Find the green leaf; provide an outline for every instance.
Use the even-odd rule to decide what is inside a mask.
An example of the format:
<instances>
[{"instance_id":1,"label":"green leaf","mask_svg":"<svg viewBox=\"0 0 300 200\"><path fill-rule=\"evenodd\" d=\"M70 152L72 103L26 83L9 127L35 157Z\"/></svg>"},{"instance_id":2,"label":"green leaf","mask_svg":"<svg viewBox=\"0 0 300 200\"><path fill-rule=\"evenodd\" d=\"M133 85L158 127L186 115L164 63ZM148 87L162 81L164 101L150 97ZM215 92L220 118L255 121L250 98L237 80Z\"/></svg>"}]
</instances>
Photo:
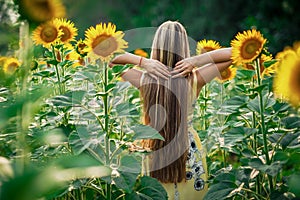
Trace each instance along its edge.
<instances>
[{"instance_id":1,"label":"green leaf","mask_svg":"<svg viewBox=\"0 0 300 200\"><path fill-rule=\"evenodd\" d=\"M115 183L118 188L123 190L127 193L130 193L132 191L133 187L135 184L138 174L139 173L134 173L120 172L118 177L117 177L113 179Z\"/></svg>"},{"instance_id":2,"label":"green leaf","mask_svg":"<svg viewBox=\"0 0 300 200\"><path fill-rule=\"evenodd\" d=\"M72 91L67 93L63 95L60 95L55 97L50 101L52 102L54 106L70 106L78 104L81 104L81 102L86 92L84 91L80 91L81 90L77 91Z\"/></svg>"},{"instance_id":3,"label":"green leaf","mask_svg":"<svg viewBox=\"0 0 300 200\"><path fill-rule=\"evenodd\" d=\"M119 174L119 176L118 176L113 179L117 187L124 190L128 193L131 191L132 191L133 187L134 186L138 175L140 174L141 170L140 161L139 161L132 155L126 155L122 157L121 156L120 164L119 168L117 170Z\"/></svg>"},{"instance_id":4,"label":"green leaf","mask_svg":"<svg viewBox=\"0 0 300 200\"><path fill-rule=\"evenodd\" d=\"M105 88L106 93L107 93L111 92L115 87L117 85L114 83L110 83L112 84L108 84Z\"/></svg>"},{"instance_id":5,"label":"green leaf","mask_svg":"<svg viewBox=\"0 0 300 200\"><path fill-rule=\"evenodd\" d=\"M80 71L80 72L75 73L74 78L74 80L87 80L92 82L95 78L96 74L95 72L84 71Z\"/></svg>"},{"instance_id":6,"label":"green leaf","mask_svg":"<svg viewBox=\"0 0 300 200\"><path fill-rule=\"evenodd\" d=\"M291 106L287 103L276 102L273 106L274 111L279 113L288 111L288 110Z\"/></svg>"},{"instance_id":7,"label":"green leaf","mask_svg":"<svg viewBox=\"0 0 300 200\"><path fill-rule=\"evenodd\" d=\"M256 87L252 88L249 89L250 93L251 91L258 92L262 92L265 87L269 85L266 84L263 84Z\"/></svg>"},{"instance_id":8,"label":"green leaf","mask_svg":"<svg viewBox=\"0 0 300 200\"><path fill-rule=\"evenodd\" d=\"M59 63L57 60L51 60L47 61L47 64L56 65Z\"/></svg>"},{"instance_id":9,"label":"green leaf","mask_svg":"<svg viewBox=\"0 0 300 200\"><path fill-rule=\"evenodd\" d=\"M300 128L300 117L296 116L290 116L283 118L282 121L283 126L288 129Z\"/></svg>"},{"instance_id":10,"label":"green leaf","mask_svg":"<svg viewBox=\"0 0 300 200\"><path fill-rule=\"evenodd\" d=\"M260 108L259 104L260 106L259 102L259 98L258 96L252 100L248 102L247 106L250 110L255 112L260 113Z\"/></svg>"},{"instance_id":11,"label":"green leaf","mask_svg":"<svg viewBox=\"0 0 300 200\"><path fill-rule=\"evenodd\" d=\"M33 74L33 76L49 77L56 75L55 74L55 72L50 70L43 70L45 71L40 71L36 73Z\"/></svg>"},{"instance_id":12,"label":"green leaf","mask_svg":"<svg viewBox=\"0 0 300 200\"><path fill-rule=\"evenodd\" d=\"M300 184L300 174L298 173L294 174L292 174L288 181L288 184L291 192L292 192L297 196L295 197L300 197L299 182Z\"/></svg>"},{"instance_id":13,"label":"green leaf","mask_svg":"<svg viewBox=\"0 0 300 200\"><path fill-rule=\"evenodd\" d=\"M245 70L241 69L237 71L237 75L236 75L238 79L251 79L255 73L255 71L253 70Z\"/></svg>"},{"instance_id":14,"label":"green leaf","mask_svg":"<svg viewBox=\"0 0 300 200\"><path fill-rule=\"evenodd\" d=\"M104 150L99 143L100 143L101 139L101 136L100 131L97 133L92 133L84 126L78 126L80 125L76 126L76 131L73 131L69 136L68 141L69 139L69 144L72 150L75 155L79 155L80 154L86 150L90 151L91 154L101 162L102 162L102 158L106 157L105 156Z\"/></svg>"},{"instance_id":15,"label":"green leaf","mask_svg":"<svg viewBox=\"0 0 300 200\"><path fill-rule=\"evenodd\" d=\"M117 116L118 115L120 117L129 116L138 115L139 113L136 107L137 106L129 102L124 102L126 103L121 103L116 105Z\"/></svg>"},{"instance_id":16,"label":"green leaf","mask_svg":"<svg viewBox=\"0 0 300 200\"><path fill-rule=\"evenodd\" d=\"M237 185L235 183L231 182L222 182L215 184L211 185L207 193L204 198L204 200L222 200L226 199L229 194L235 189L237 188Z\"/></svg>"},{"instance_id":17,"label":"green leaf","mask_svg":"<svg viewBox=\"0 0 300 200\"><path fill-rule=\"evenodd\" d=\"M269 165L265 164L258 158L252 158L248 164L252 167L264 173L266 173L274 177L279 173L282 168L282 166L280 162L273 162Z\"/></svg>"},{"instance_id":18,"label":"green leaf","mask_svg":"<svg viewBox=\"0 0 300 200\"><path fill-rule=\"evenodd\" d=\"M246 105L247 96L235 96L225 101L222 105L220 109L220 110L217 111L217 114L227 115L239 112L239 109L244 106Z\"/></svg>"},{"instance_id":19,"label":"green leaf","mask_svg":"<svg viewBox=\"0 0 300 200\"><path fill-rule=\"evenodd\" d=\"M158 180L154 178L147 176L142 176L137 183L135 187L136 189L131 193L125 195L125 200L139 199L160 200L167 199L167 193L164 188Z\"/></svg>"},{"instance_id":20,"label":"green leaf","mask_svg":"<svg viewBox=\"0 0 300 200\"><path fill-rule=\"evenodd\" d=\"M113 72L114 73L118 75L122 73L124 71L129 68L132 68L133 65L131 64L127 64L125 65L117 65L113 66L112 70Z\"/></svg>"},{"instance_id":21,"label":"green leaf","mask_svg":"<svg viewBox=\"0 0 300 200\"><path fill-rule=\"evenodd\" d=\"M7 125L6 124L10 123L9 119L15 117L19 115L23 108L26 108L27 104L31 109L29 114L27 110L26 116L28 117L32 117L39 108L44 97L45 97L51 92L51 88L40 88L29 92L27 92L23 95L19 95L15 97L14 101L9 101L1 102L0 105L0 129Z\"/></svg>"},{"instance_id":22,"label":"green leaf","mask_svg":"<svg viewBox=\"0 0 300 200\"><path fill-rule=\"evenodd\" d=\"M265 68L267 68L271 66L277 62L279 62L277 60L273 59L269 61L265 61L263 64Z\"/></svg>"},{"instance_id":23,"label":"green leaf","mask_svg":"<svg viewBox=\"0 0 300 200\"><path fill-rule=\"evenodd\" d=\"M113 91L115 95L117 95L121 92L127 91L125 90L127 89L132 85L127 81L125 82L117 82L116 85L116 89Z\"/></svg>"},{"instance_id":24,"label":"green leaf","mask_svg":"<svg viewBox=\"0 0 300 200\"><path fill-rule=\"evenodd\" d=\"M253 128L239 127L229 129L226 133L225 131L224 138L224 142L225 148L228 145L236 145L238 143L243 141L244 139L257 132L257 129Z\"/></svg>"},{"instance_id":25,"label":"green leaf","mask_svg":"<svg viewBox=\"0 0 300 200\"><path fill-rule=\"evenodd\" d=\"M280 145L285 149L289 146L294 146L299 144L298 139L299 135L300 137L300 132L298 133L283 133L285 134L284 137L282 132L282 134L276 133L272 134L269 138L269 140L274 142L275 143L279 142ZM277 140L282 139L279 141Z\"/></svg>"},{"instance_id":26,"label":"green leaf","mask_svg":"<svg viewBox=\"0 0 300 200\"><path fill-rule=\"evenodd\" d=\"M120 164L120 168L119 166L118 171L122 172L133 173L140 173L141 170L140 161L138 161L136 157L132 155L126 155L122 157L121 156Z\"/></svg>"},{"instance_id":27,"label":"green leaf","mask_svg":"<svg viewBox=\"0 0 300 200\"><path fill-rule=\"evenodd\" d=\"M0 199L19 200L26 200L39 199L46 196L54 193L63 188L68 188L71 181L75 179L91 178L92 177L100 178L109 175L112 171L107 167L103 166L90 156L83 155L81 156L65 156L61 158L57 159L52 159L51 163L43 163L43 167L31 164L24 167L22 173L18 173L11 179L5 182L1 181L1 188Z\"/></svg>"},{"instance_id":28,"label":"green leaf","mask_svg":"<svg viewBox=\"0 0 300 200\"><path fill-rule=\"evenodd\" d=\"M133 127L132 128L132 129L134 132L135 133L132 139L134 140L143 139L159 139L164 141L164 139L157 130L153 129L152 127L140 124Z\"/></svg>"}]
</instances>

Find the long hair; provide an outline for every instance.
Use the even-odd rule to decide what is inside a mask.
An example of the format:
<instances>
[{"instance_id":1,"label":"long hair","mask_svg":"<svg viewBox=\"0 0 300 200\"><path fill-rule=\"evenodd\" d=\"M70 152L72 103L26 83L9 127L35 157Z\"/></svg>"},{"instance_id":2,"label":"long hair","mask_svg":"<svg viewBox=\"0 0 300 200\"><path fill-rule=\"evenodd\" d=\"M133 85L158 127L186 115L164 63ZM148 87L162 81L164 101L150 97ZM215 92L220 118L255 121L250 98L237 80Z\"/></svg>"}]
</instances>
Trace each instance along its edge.
<instances>
[{"instance_id":1,"label":"long hair","mask_svg":"<svg viewBox=\"0 0 300 200\"><path fill-rule=\"evenodd\" d=\"M188 127L187 123L189 96L189 78L173 78L171 77L167 80L160 78L154 79L145 73L142 80L142 84L140 88L143 102L144 123L153 127L163 136L165 140L150 140L144 143L153 150L150 156L150 176L156 178L160 181L165 183L169 182L176 183L186 179L186 164L188 148ZM185 29L180 23L176 22L167 21L158 28L155 34L152 46L151 58L159 61L169 67L170 71L174 68L177 62L185 58L190 56L188 39Z\"/></svg>"}]
</instances>

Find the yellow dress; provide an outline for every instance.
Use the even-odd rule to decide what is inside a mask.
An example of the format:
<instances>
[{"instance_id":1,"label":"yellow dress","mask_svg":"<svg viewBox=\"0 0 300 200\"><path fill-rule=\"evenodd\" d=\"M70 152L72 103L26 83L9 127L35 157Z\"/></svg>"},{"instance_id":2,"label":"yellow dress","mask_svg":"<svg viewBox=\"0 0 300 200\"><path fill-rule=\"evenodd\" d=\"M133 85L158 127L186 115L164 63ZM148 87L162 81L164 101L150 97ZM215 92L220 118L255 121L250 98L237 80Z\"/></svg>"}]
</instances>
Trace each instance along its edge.
<instances>
[{"instance_id":1,"label":"yellow dress","mask_svg":"<svg viewBox=\"0 0 300 200\"><path fill-rule=\"evenodd\" d=\"M199 200L203 199L203 198L206 193L208 189L206 181L207 181L207 169L205 153L202 148L201 142L199 137L197 133L193 128L194 127L189 127L188 131L189 135L189 141L190 147L188 155L188 158L186 166L186 182L181 182L176 185L173 183L161 183L164 187L168 194L168 199L173 200Z\"/></svg>"},{"instance_id":2,"label":"yellow dress","mask_svg":"<svg viewBox=\"0 0 300 200\"><path fill-rule=\"evenodd\" d=\"M200 139L197 133L193 127L193 123L192 122L193 118L193 114L197 98L196 93L197 88L196 87L197 83L196 77L196 73L193 76L193 83L191 89L191 94L190 98L191 105L188 106L188 129L189 149L187 161L186 166L186 181L181 182L176 184L172 183L162 183L162 184L167 192L169 200L199 200L203 199L208 190L207 181L207 173L206 152L203 150ZM145 169L143 170L145 174L149 175L148 170L148 158L146 158L144 164Z\"/></svg>"}]
</instances>

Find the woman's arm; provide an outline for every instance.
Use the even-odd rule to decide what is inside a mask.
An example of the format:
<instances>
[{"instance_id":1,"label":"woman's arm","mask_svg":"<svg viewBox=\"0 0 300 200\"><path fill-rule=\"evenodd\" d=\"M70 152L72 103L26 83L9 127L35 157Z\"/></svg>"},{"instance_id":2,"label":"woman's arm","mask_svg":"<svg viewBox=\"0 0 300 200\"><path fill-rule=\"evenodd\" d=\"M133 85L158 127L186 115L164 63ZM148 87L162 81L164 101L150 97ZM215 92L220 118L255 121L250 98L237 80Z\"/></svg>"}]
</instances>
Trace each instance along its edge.
<instances>
[{"instance_id":1,"label":"woman's arm","mask_svg":"<svg viewBox=\"0 0 300 200\"><path fill-rule=\"evenodd\" d=\"M210 63L202 67L197 69L196 73L197 79L197 87L198 93L199 93L202 87L207 83L208 83L217 76L220 75L220 71L221 72L229 67L232 63L232 62L230 59L229 61L214 63Z\"/></svg>"},{"instance_id":2,"label":"woman's arm","mask_svg":"<svg viewBox=\"0 0 300 200\"><path fill-rule=\"evenodd\" d=\"M231 48L221 48L223 49L219 49L202 54L188 58L186 58L182 60L177 63L172 74L176 74L173 77L185 76L192 72L194 68L198 68L198 69L210 63L218 64L219 63L223 63L231 60ZM219 71L226 69L226 66L225 68L221 67Z\"/></svg>"},{"instance_id":3,"label":"woman's arm","mask_svg":"<svg viewBox=\"0 0 300 200\"><path fill-rule=\"evenodd\" d=\"M113 59L111 64L133 64L145 69L148 73L154 77L159 76L166 79L170 76L170 74L165 65L158 61L153 59L150 59L139 56L129 53L128 54L127 52L118 56L117 56Z\"/></svg>"}]
</instances>

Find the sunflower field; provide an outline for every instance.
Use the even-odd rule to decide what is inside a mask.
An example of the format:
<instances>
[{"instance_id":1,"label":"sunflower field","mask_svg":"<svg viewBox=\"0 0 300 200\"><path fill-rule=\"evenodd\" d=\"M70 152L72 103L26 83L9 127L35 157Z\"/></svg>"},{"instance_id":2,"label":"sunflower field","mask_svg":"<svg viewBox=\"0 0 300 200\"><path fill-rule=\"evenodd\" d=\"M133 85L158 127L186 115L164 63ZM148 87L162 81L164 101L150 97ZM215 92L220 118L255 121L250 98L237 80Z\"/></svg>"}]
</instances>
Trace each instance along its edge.
<instances>
[{"instance_id":1,"label":"sunflower field","mask_svg":"<svg viewBox=\"0 0 300 200\"><path fill-rule=\"evenodd\" d=\"M163 139L161 135L154 129L141 123L141 103L139 91L121 79L121 74L134 66L129 64L112 66L108 65L114 57L125 52L131 44L125 39L126 33L118 29L114 22L100 22L85 29L80 29L66 14L67 9L61 0L4 0L0 5L3 12L0 16L2 22L9 21L11 25L0 25L9 33L11 29L17 30L17 36L11 35L3 38L11 41L6 43L7 49L1 52L0 61L0 200L26 200L43 199L47 200L144 199L167 199L167 194L162 185L155 179L142 174L142 161L149 151L136 145L134 141L142 139ZM198 132L207 153L209 179L207 183L210 188L204 200L225 199L257 200L282 199L291 200L300 199L300 78L300 42L295 41L273 55L269 50L270 42L259 29L254 27L234 33L230 42L233 64L201 90L194 113L193 126ZM207 38L198 40L191 51L200 54L224 47L221 42ZM149 49L140 47L131 52L137 55L149 58Z\"/></svg>"}]
</instances>

